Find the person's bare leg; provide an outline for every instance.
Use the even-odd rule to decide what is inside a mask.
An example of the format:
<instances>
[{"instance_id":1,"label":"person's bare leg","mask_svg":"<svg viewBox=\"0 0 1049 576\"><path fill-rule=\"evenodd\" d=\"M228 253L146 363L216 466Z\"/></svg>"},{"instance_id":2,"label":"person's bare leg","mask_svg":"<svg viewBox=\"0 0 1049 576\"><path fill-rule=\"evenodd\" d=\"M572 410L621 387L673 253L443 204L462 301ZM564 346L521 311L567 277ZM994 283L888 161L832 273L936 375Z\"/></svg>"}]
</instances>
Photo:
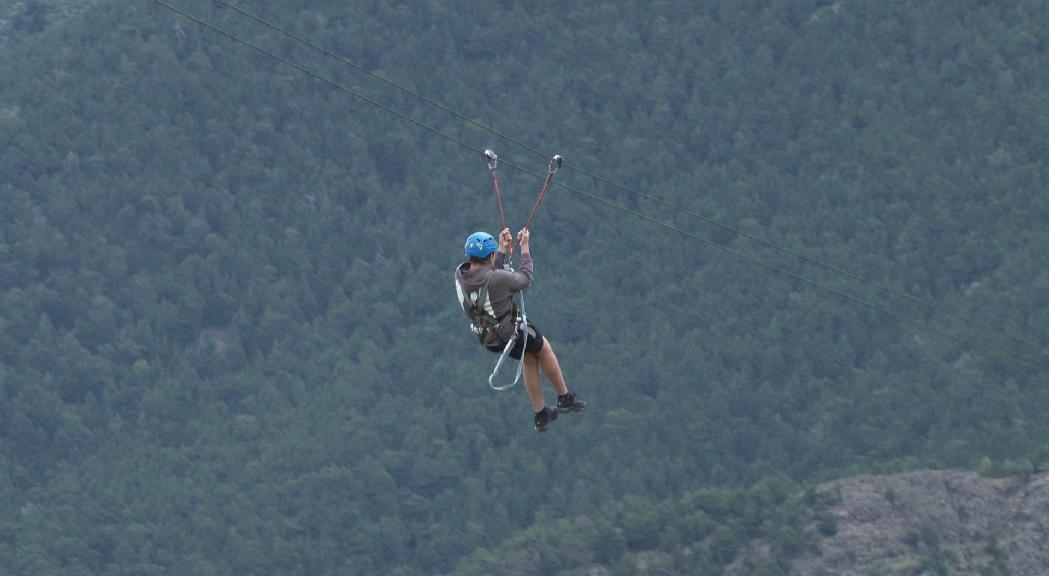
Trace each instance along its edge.
<instances>
[{"instance_id":1,"label":"person's bare leg","mask_svg":"<svg viewBox=\"0 0 1049 576\"><path fill-rule=\"evenodd\" d=\"M558 395L562 396L568 393L562 372L560 368L558 360L550 343L547 340L539 354L538 361L541 366L543 372L556 390Z\"/></svg>"},{"instance_id":2,"label":"person's bare leg","mask_svg":"<svg viewBox=\"0 0 1049 576\"><path fill-rule=\"evenodd\" d=\"M525 385L534 407L534 411L538 413L543 410L545 403L542 391L541 380L539 369L539 360L534 354L525 354L523 359L524 365L523 369Z\"/></svg>"}]
</instances>

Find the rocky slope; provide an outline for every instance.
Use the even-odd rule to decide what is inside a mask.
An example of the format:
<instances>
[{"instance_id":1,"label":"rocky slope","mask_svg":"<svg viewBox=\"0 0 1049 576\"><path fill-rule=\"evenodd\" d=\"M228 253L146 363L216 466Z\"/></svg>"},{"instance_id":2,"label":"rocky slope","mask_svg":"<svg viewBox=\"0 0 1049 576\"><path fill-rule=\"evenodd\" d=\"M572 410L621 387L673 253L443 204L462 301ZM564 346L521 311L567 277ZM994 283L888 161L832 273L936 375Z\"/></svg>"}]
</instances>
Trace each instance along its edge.
<instances>
[{"instance_id":1,"label":"rocky slope","mask_svg":"<svg viewBox=\"0 0 1049 576\"><path fill-rule=\"evenodd\" d=\"M791 568L798 574L833 574L842 576L948 574L1043 576L1049 574L1049 474L1007 479L985 478L971 472L945 471L922 471L885 476L858 476L823 484L819 490L840 496L831 509L836 524L810 527L823 532L818 553L805 554L793 560ZM746 574L765 557L762 545L757 545L729 568L727 574Z\"/></svg>"}]
</instances>

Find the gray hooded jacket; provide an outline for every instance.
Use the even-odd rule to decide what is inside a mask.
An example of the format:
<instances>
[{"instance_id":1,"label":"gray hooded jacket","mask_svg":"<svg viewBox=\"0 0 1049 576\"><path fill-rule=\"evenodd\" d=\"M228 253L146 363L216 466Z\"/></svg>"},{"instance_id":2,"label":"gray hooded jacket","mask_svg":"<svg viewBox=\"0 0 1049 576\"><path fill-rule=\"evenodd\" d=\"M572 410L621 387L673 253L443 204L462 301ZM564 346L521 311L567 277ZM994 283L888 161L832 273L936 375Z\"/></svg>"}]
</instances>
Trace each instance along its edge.
<instances>
[{"instance_id":1,"label":"gray hooded jacket","mask_svg":"<svg viewBox=\"0 0 1049 576\"><path fill-rule=\"evenodd\" d=\"M533 266L530 254L522 254L518 271L503 270L504 254L496 253L493 267L468 261L460 264L455 271L455 278L460 304L464 303L464 298L476 293L487 284L489 311L499 322L495 329L478 334L479 341L486 347L502 347L508 342L513 332L513 318L509 316L513 310L513 295L529 287L533 274ZM469 317L469 312L464 309Z\"/></svg>"}]
</instances>

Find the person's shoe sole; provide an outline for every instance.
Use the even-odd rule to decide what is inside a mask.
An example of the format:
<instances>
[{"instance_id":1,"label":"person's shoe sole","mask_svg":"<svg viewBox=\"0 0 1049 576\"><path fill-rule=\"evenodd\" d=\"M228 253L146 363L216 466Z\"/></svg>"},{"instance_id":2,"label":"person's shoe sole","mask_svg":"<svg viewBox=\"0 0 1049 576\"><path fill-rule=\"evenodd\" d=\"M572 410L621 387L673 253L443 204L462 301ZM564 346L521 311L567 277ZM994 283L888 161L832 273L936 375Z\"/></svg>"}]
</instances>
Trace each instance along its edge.
<instances>
[{"instance_id":1,"label":"person's shoe sole","mask_svg":"<svg viewBox=\"0 0 1049 576\"><path fill-rule=\"evenodd\" d=\"M580 412L585 410L586 406L584 403L582 406L562 407L558 405L557 409L562 412Z\"/></svg>"}]
</instances>

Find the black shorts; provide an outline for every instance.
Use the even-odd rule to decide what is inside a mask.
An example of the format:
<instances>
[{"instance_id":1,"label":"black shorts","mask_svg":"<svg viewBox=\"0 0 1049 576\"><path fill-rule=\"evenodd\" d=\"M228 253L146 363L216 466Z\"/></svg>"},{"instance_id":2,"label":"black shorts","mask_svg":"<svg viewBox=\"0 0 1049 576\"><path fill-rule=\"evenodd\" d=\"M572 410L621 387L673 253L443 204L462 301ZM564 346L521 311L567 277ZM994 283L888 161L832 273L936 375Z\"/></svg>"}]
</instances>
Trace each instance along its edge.
<instances>
[{"instance_id":1,"label":"black shorts","mask_svg":"<svg viewBox=\"0 0 1049 576\"><path fill-rule=\"evenodd\" d=\"M524 351L531 354L538 354L542 351L545 341L542 335L534 324L528 322L528 331L527 346ZM524 343L523 331L519 329L517 341L515 343L509 354L510 357L516 360L520 360ZM487 347L487 349L495 353L502 353L504 346L497 347Z\"/></svg>"}]
</instances>

